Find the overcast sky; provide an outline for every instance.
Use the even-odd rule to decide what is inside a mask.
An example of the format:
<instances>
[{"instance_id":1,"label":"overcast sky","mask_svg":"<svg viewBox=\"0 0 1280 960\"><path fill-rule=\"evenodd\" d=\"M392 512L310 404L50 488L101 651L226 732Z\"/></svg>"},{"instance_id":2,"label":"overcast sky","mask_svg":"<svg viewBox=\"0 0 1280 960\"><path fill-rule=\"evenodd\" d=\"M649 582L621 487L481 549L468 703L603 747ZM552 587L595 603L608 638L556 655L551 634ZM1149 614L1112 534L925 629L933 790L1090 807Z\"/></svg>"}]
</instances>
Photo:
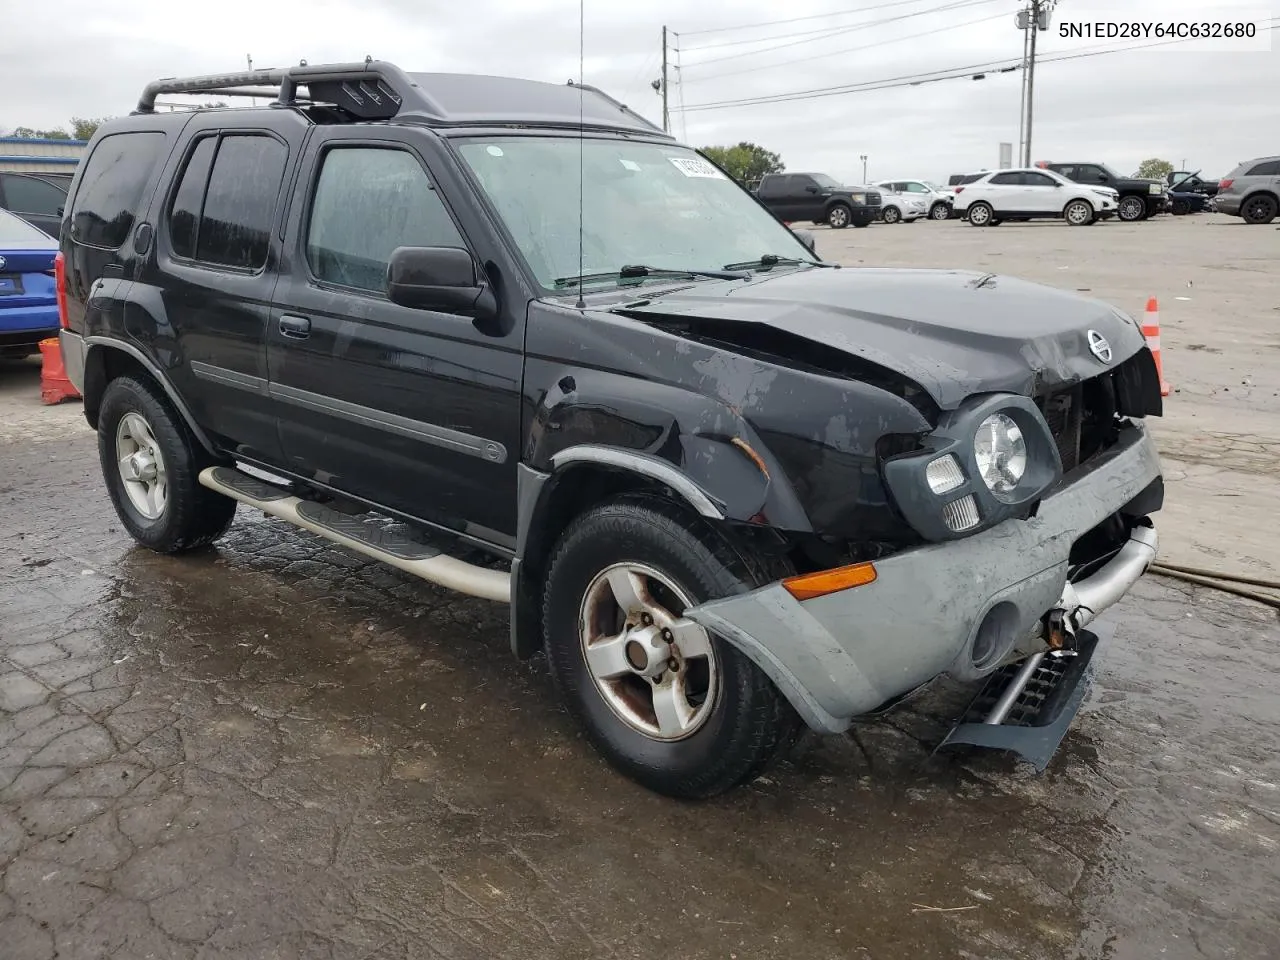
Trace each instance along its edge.
<instances>
[{"instance_id":1,"label":"overcast sky","mask_svg":"<svg viewBox=\"0 0 1280 960\"><path fill-rule=\"evenodd\" d=\"M781 153L789 169L823 171L850 183L861 179L861 154L868 154L868 179L935 178L998 165L998 143L1018 141L1019 74L1011 73L771 104L679 112L679 107L898 78L1021 58L1023 38L1013 22L1020 0L705 0L701 2L586 0L586 79L657 120L661 101L648 84L659 75L662 26L672 29L672 128L695 146L750 139ZM0 33L0 128L65 126L70 117L127 113L146 82L157 77L237 70L251 53L256 67L380 57L411 70L491 73L562 82L578 74L578 4L572 0L273 0L223 0L214 8L170 0L63 0L22 6ZM1061 0L1049 31L1040 35L1041 64L1036 77L1034 159L1098 159L1127 174L1152 155L1220 177L1240 160L1280 152L1280 30L1246 44L1219 40L1216 53L1196 49L1196 42L1054 62L1054 56L1132 45L1133 41L1064 39L1057 33L1061 22L1116 20L1116 8L1130 21L1274 18L1276 0ZM742 30L743 24L813 17Z\"/></svg>"}]
</instances>

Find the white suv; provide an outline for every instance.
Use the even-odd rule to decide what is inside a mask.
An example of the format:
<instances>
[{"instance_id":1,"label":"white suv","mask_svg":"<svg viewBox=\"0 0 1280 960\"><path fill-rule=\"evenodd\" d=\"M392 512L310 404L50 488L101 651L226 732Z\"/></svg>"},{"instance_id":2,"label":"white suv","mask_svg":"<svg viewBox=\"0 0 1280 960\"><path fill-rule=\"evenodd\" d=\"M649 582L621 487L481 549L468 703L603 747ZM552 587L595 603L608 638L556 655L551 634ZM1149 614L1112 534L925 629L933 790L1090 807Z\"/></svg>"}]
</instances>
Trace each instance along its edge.
<instances>
[{"instance_id":1,"label":"white suv","mask_svg":"<svg viewBox=\"0 0 1280 960\"><path fill-rule=\"evenodd\" d=\"M909 179L905 180L883 181L878 184L884 191L908 195L916 199L923 200L930 220L945 220L951 217L955 195L951 190L940 187L928 181Z\"/></svg>"},{"instance_id":2,"label":"white suv","mask_svg":"<svg viewBox=\"0 0 1280 960\"><path fill-rule=\"evenodd\" d=\"M956 210L974 226L983 227L997 225L1004 220L1023 220L1035 218L1061 218L1073 226L1088 225L1115 215L1118 202L1118 192L1109 187L1077 183L1049 170L1034 168L1017 168L989 172L974 182L956 187Z\"/></svg>"}]
</instances>

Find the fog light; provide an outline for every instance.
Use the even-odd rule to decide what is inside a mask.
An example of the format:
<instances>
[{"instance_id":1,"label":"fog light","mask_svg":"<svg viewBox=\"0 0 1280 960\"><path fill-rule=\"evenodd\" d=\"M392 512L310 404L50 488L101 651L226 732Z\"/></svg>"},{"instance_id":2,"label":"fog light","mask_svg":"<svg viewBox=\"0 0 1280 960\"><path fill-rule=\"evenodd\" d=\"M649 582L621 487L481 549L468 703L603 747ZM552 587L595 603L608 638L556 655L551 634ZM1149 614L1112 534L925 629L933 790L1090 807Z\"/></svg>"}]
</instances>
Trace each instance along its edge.
<instances>
[{"instance_id":1,"label":"fog light","mask_svg":"<svg viewBox=\"0 0 1280 960\"><path fill-rule=\"evenodd\" d=\"M949 454L929 462L926 469L926 478L931 490L938 495L944 494L963 485L965 481L965 477L957 460Z\"/></svg>"},{"instance_id":2,"label":"fog light","mask_svg":"<svg viewBox=\"0 0 1280 960\"><path fill-rule=\"evenodd\" d=\"M978 525L980 519L975 498L969 495L945 505L942 512L944 521L953 532L962 532Z\"/></svg>"}]
</instances>

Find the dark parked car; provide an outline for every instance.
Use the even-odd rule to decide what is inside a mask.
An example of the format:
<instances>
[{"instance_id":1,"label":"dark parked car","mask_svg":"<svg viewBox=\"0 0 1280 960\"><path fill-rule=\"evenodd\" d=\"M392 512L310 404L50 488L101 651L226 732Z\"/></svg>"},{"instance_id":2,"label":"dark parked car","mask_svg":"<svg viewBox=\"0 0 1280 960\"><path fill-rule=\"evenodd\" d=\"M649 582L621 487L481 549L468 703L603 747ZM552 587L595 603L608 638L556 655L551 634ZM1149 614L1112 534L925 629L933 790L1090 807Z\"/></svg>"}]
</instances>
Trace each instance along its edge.
<instances>
[{"instance_id":1,"label":"dark parked car","mask_svg":"<svg viewBox=\"0 0 1280 960\"><path fill-rule=\"evenodd\" d=\"M8 210L37 227L52 237L57 238L65 204L69 182L50 177L23 173L0 172L0 210Z\"/></svg>"},{"instance_id":2,"label":"dark parked car","mask_svg":"<svg viewBox=\"0 0 1280 960\"><path fill-rule=\"evenodd\" d=\"M876 188L865 186L845 186L825 174L815 173L768 174L762 178L756 190L757 199L781 220L788 222L809 221L815 223L826 223L837 229L849 226L865 227L876 220L880 215L881 194Z\"/></svg>"},{"instance_id":3,"label":"dark parked car","mask_svg":"<svg viewBox=\"0 0 1280 960\"><path fill-rule=\"evenodd\" d=\"M513 652L525 658L541 650L568 707L610 762L655 790L703 798L755 777L804 725L834 733L942 674L992 681L1003 697L984 712L986 742L1056 744L1075 710L1098 635L1085 627L1126 593L1154 558L1162 471L1144 419L1161 413L1159 375L1137 322L1103 302L1009 278L941 270L846 269L824 262L714 165L595 88L444 74L413 74L370 61L160 81L147 87L134 115L104 122L88 148L62 229L64 356L98 438L103 478L123 526L138 542L166 554L202 547L225 533L239 502L445 587L509 606ZM155 113L157 94L211 94L234 87L278 90L273 107Z\"/></svg>"},{"instance_id":4,"label":"dark parked car","mask_svg":"<svg viewBox=\"0 0 1280 960\"><path fill-rule=\"evenodd\" d=\"M1174 171L1167 175L1166 182L1170 191L1187 192L1193 192L1208 197L1214 197L1219 191L1219 180L1205 180L1200 177L1201 170L1192 172L1184 171Z\"/></svg>"},{"instance_id":5,"label":"dark parked car","mask_svg":"<svg viewBox=\"0 0 1280 960\"><path fill-rule=\"evenodd\" d=\"M1118 193L1117 217L1121 220L1130 222L1144 219L1165 211L1167 205L1166 187L1161 181L1119 176L1104 164L1096 163L1041 161L1036 166L1054 171L1078 183L1110 187Z\"/></svg>"},{"instance_id":6,"label":"dark parked car","mask_svg":"<svg viewBox=\"0 0 1280 960\"><path fill-rule=\"evenodd\" d=\"M55 257L58 251L57 241L13 214L0 209L0 356L22 358L34 352L42 339L58 334L59 318L55 292Z\"/></svg>"}]
</instances>

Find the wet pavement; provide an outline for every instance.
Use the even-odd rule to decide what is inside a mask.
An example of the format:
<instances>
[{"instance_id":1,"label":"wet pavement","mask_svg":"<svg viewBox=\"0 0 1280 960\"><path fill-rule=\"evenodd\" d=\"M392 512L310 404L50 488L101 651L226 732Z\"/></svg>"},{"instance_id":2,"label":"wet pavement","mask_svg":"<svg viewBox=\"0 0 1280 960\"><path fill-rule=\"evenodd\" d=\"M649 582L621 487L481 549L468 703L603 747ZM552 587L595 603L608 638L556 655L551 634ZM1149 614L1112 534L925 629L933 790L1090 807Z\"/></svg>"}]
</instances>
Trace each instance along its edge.
<instances>
[{"instance_id":1,"label":"wet pavement","mask_svg":"<svg viewBox=\"0 0 1280 960\"><path fill-rule=\"evenodd\" d=\"M1008 757L971 753L929 758L967 692L947 687L846 737L806 740L767 777L716 802L686 805L652 795L607 769L559 708L540 662L516 664L508 654L505 610L443 592L243 509L229 537L208 553L167 559L134 547L119 527L100 483L94 441L72 406L26 440L11 418L0 444L0 953L4 960L96 958L771 958L1271 958L1280 942L1280 671L1273 656L1280 634L1273 611L1212 592L1149 578L1118 611L1116 639L1099 655L1098 684L1047 774L1038 777Z\"/></svg>"}]
</instances>

